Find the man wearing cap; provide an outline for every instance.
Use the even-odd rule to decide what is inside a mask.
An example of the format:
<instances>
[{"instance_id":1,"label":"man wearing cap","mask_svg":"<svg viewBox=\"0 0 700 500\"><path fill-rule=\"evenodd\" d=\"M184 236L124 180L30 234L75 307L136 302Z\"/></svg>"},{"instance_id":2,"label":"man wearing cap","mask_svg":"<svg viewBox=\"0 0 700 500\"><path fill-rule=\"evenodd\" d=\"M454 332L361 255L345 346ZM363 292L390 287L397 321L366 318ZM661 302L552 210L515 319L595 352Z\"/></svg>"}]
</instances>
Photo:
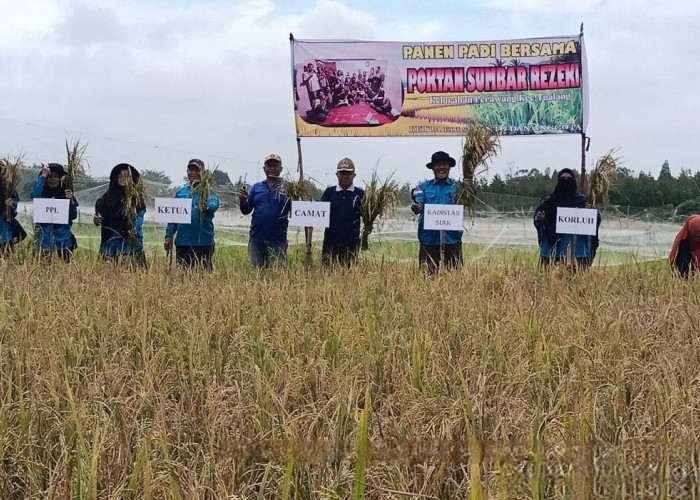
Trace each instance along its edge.
<instances>
[{"instance_id":1,"label":"man wearing cap","mask_svg":"<svg viewBox=\"0 0 700 500\"><path fill-rule=\"evenodd\" d=\"M176 260L182 268L187 269L198 267L207 270L212 270L212 261L215 247L213 218L219 207L219 197L212 188L206 202L200 204L200 195L197 190L204 164L202 160L192 158L187 165L187 177L190 182L175 193L175 198L188 198L192 200L191 224L182 224L168 223L166 229L164 247L167 252L171 252L173 245L173 236L175 235Z\"/></svg>"},{"instance_id":2,"label":"man wearing cap","mask_svg":"<svg viewBox=\"0 0 700 500\"><path fill-rule=\"evenodd\" d=\"M336 169L337 185L327 188L322 195L321 201L330 202L330 226L325 229L322 252L322 262L326 267L334 261L349 267L358 255L360 236L361 202L364 196L364 190L354 186L353 182L356 175L354 163L348 158L343 158L338 164Z\"/></svg>"},{"instance_id":3,"label":"man wearing cap","mask_svg":"<svg viewBox=\"0 0 700 500\"><path fill-rule=\"evenodd\" d=\"M263 170L266 176L266 180L253 185L249 193L244 187L239 193L240 208L243 215L253 213L250 227L248 248L251 264L254 269L266 267L275 261L283 265L286 259L288 218L291 208L291 203L286 195L281 191L282 181L281 177L282 165L280 156L276 154L270 154L265 158Z\"/></svg>"},{"instance_id":4,"label":"man wearing cap","mask_svg":"<svg viewBox=\"0 0 700 500\"><path fill-rule=\"evenodd\" d=\"M435 178L419 185L413 192L413 203L410 208L415 214L419 214L418 237L420 245L419 254L419 264L426 267L429 274L435 274L439 269L441 257L441 231L424 229L423 208L425 204L454 204L458 195L459 183L449 178L449 171L457 162L442 150L432 154L431 161L425 166L432 170ZM444 231L445 268L452 269L460 267L463 263L462 248L462 237L463 231ZM469 179L464 183L471 183Z\"/></svg>"}]
</instances>

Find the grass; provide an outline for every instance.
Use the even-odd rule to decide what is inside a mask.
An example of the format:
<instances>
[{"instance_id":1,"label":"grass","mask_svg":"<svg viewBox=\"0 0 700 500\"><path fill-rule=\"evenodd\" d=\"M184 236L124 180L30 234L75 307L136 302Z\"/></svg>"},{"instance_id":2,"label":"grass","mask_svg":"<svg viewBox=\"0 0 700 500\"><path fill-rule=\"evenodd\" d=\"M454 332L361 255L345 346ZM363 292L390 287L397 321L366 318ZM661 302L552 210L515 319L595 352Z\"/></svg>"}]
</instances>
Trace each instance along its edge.
<instances>
[{"instance_id":1,"label":"grass","mask_svg":"<svg viewBox=\"0 0 700 500\"><path fill-rule=\"evenodd\" d=\"M664 261L597 269L575 276L537 271L535 252L502 247L474 260L481 247L467 245L464 270L430 279L417 271L415 245L379 242L361 257L358 268L326 273L318 267L303 271L304 245L291 246L288 270L250 271L244 247L218 248L214 273L188 275L168 269L163 258L154 258L148 271L129 272L98 262L95 252L81 247L77 265L46 265L12 258L0 267L0 425L0 498L349 498L407 498L404 493L427 498L612 498L622 496L680 498L695 484L700 386L697 373L699 317L698 279L687 282L672 279Z\"/></svg>"}]
</instances>

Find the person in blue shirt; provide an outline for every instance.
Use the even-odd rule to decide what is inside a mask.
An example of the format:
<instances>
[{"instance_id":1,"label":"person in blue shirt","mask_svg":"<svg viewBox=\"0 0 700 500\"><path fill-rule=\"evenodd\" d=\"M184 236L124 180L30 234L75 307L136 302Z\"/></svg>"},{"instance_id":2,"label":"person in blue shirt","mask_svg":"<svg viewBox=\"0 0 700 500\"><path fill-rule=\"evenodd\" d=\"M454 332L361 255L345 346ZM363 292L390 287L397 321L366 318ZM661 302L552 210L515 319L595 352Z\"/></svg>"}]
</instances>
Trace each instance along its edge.
<instances>
[{"instance_id":1,"label":"person in blue shirt","mask_svg":"<svg viewBox=\"0 0 700 500\"><path fill-rule=\"evenodd\" d=\"M249 193L244 187L239 193L240 208L243 215L253 213L250 227L248 249L252 267L256 269L266 267L275 262L284 265L286 260L288 219L291 208L291 203L287 196L281 191L282 183L281 175L282 165L280 155L270 154L265 159L263 168L266 176L266 180L253 185Z\"/></svg>"},{"instance_id":2,"label":"person in blue shirt","mask_svg":"<svg viewBox=\"0 0 700 500\"><path fill-rule=\"evenodd\" d=\"M188 198L192 199L191 224L181 224L169 223L166 228L164 248L168 252L172 251L173 241L173 235L175 235L176 260L183 269L190 269L197 267L211 271L213 267L213 255L215 250L214 229L214 217L220 202L218 194L211 188L209 198L200 205L200 195L197 191L201 176L201 171L205 168L203 160L191 159L187 166L187 177L190 183L184 186L175 194L175 198Z\"/></svg>"},{"instance_id":3,"label":"person in blue shirt","mask_svg":"<svg viewBox=\"0 0 700 500\"><path fill-rule=\"evenodd\" d=\"M543 198L535 211L534 224L538 234L538 240L540 251L540 265L546 268L552 263L565 263L569 246L573 245L573 253L578 268L584 269L589 267L592 263L599 245L598 236L560 234L556 233L556 216L558 207L581 208L593 208L587 201L586 196L578 192L577 181L573 170L566 168L558 172L558 181L553 193ZM599 227L602 219L599 212L597 224Z\"/></svg>"},{"instance_id":4,"label":"person in blue shirt","mask_svg":"<svg viewBox=\"0 0 700 500\"><path fill-rule=\"evenodd\" d=\"M253 185L249 193L244 187L238 195L243 216L253 212L248 241L248 253L253 269L266 267L275 262L284 265L287 257L287 229L292 203L282 189L282 160L276 153L266 156L263 168L266 179Z\"/></svg>"},{"instance_id":5,"label":"person in blue shirt","mask_svg":"<svg viewBox=\"0 0 700 500\"><path fill-rule=\"evenodd\" d=\"M436 274L440 266L441 256L441 231L424 229L423 210L425 204L455 204L461 184L449 178L450 169L455 166L456 161L443 151L438 151L433 154L430 162L425 166L433 171L434 179L424 182L413 190L413 203L410 210L419 215L418 233L419 245L419 264L426 269L429 274ZM444 266L448 269L455 269L463 266L462 240L463 230L456 231L444 231Z\"/></svg>"},{"instance_id":6,"label":"person in blue shirt","mask_svg":"<svg viewBox=\"0 0 700 500\"><path fill-rule=\"evenodd\" d=\"M38 223L34 225L35 244L45 257L50 257L55 253L66 262L70 262L77 244L76 240L72 232L72 224L78 215L78 203L71 190L65 189L62 185L66 175L66 171L62 165L57 163L50 163L43 167L30 194L32 199L42 198L69 199L69 224L60 224Z\"/></svg>"},{"instance_id":7,"label":"person in blue shirt","mask_svg":"<svg viewBox=\"0 0 700 500\"><path fill-rule=\"evenodd\" d=\"M0 199L5 201L0 207L0 257L5 258L9 257L15 244L19 243L26 237L26 233L17 220L17 208L19 201L19 197L16 191L12 193L6 193L4 185L0 181ZM9 218L7 212L10 208Z\"/></svg>"},{"instance_id":8,"label":"person in blue shirt","mask_svg":"<svg viewBox=\"0 0 700 500\"><path fill-rule=\"evenodd\" d=\"M126 196L125 184L129 172L134 183L138 182L141 174L132 166L124 162L115 166L111 171L108 189L102 197L96 201L95 208L94 224L101 227L100 255L106 262L116 262L125 261L129 264L147 268L146 256L143 250L143 223L146 210L145 200L142 200L137 208L137 212L133 226L124 213Z\"/></svg>"},{"instance_id":9,"label":"person in blue shirt","mask_svg":"<svg viewBox=\"0 0 700 500\"><path fill-rule=\"evenodd\" d=\"M365 191L352 185L356 175L354 163L348 158L344 158L338 164L336 169L337 185L327 188L321 197L321 201L330 202L330 225L325 230L322 251L322 262L326 266L336 262L349 267L357 258L360 242L360 232L361 206Z\"/></svg>"}]
</instances>

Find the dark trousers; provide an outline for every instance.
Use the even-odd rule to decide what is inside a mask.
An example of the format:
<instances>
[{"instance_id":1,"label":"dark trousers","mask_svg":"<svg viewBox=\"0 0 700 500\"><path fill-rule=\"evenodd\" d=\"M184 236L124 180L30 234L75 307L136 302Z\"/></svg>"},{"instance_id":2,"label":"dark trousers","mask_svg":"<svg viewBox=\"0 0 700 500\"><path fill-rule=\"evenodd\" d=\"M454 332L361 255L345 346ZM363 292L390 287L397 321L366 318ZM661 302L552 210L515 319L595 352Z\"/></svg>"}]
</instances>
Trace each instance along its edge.
<instances>
[{"instance_id":1,"label":"dark trousers","mask_svg":"<svg viewBox=\"0 0 700 500\"><path fill-rule=\"evenodd\" d=\"M146 256L143 250L138 250L130 253L122 254L111 256L103 252L101 252L102 257L105 262L114 264L123 265L131 269L141 268L146 270L148 267Z\"/></svg>"},{"instance_id":2,"label":"dark trousers","mask_svg":"<svg viewBox=\"0 0 700 500\"><path fill-rule=\"evenodd\" d=\"M424 266L429 274L436 274L440 267L441 257L440 245L426 245L420 244L419 255L419 265ZM445 253L445 260L444 267L449 270L460 268L463 264L462 242L454 244L448 244L444 245Z\"/></svg>"},{"instance_id":3,"label":"dark trousers","mask_svg":"<svg viewBox=\"0 0 700 500\"><path fill-rule=\"evenodd\" d=\"M63 260L64 262L69 263L72 261L73 255L73 250L65 248L67 249L58 250L54 251L50 250L41 250L41 254L43 259L48 261L52 259L56 256Z\"/></svg>"},{"instance_id":4,"label":"dark trousers","mask_svg":"<svg viewBox=\"0 0 700 500\"><path fill-rule=\"evenodd\" d=\"M592 263L592 258L588 257L581 258L576 258L576 264L572 270L572 268L568 269L570 273L574 273L579 270L585 270L591 267ZM549 268L552 264L557 265L566 264L566 258L558 258L540 257L540 267L545 270Z\"/></svg>"},{"instance_id":5,"label":"dark trousers","mask_svg":"<svg viewBox=\"0 0 700 500\"><path fill-rule=\"evenodd\" d=\"M207 246L202 245L194 246L185 246L181 245L176 247L176 262L184 269L192 269L196 267L204 270L211 271L213 268L213 256L215 248L215 245Z\"/></svg>"},{"instance_id":6,"label":"dark trousers","mask_svg":"<svg viewBox=\"0 0 700 500\"><path fill-rule=\"evenodd\" d=\"M324 240L322 250L322 262L325 267L335 263L345 266L349 268L355 261L357 259L359 248L359 241L353 241L337 243L331 243Z\"/></svg>"}]
</instances>

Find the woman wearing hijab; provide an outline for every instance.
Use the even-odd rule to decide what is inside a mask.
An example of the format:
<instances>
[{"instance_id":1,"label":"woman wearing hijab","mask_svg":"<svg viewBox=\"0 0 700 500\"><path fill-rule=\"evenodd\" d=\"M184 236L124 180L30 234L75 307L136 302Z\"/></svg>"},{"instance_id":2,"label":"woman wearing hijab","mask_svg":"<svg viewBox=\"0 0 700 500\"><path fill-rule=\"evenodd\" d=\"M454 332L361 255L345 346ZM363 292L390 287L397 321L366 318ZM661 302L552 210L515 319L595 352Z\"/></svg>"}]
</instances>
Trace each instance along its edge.
<instances>
[{"instance_id":1,"label":"woman wearing hijab","mask_svg":"<svg viewBox=\"0 0 700 500\"><path fill-rule=\"evenodd\" d=\"M700 267L700 215L691 215L686 221L675 239L669 258L672 269L676 271L684 278L688 278L691 273L695 273Z\"/></svg>"},{"instance_id":2,"label":"woman wearing hijab","mask_svg":"<svg viewBox=\"0 0 700 500\"><path fill-rule=\"evenodd\" d=\"M38 223L33 227L37 246L46 257L55 252L66 262L71 262L73 251L77 246L76 240L71 230L73 220L77 219L78 209L78 203L71 190L64 189L62 185L66 172L61 164L50 163L42 168L30 195L32 199L43 198L69 199L69 224L60 224Z\"/></svg>"},{"instance_id":3,"label":"woman wearing hijab","mask_svg":"<svg viewBox=\"0 0 700 500\"><path fill-rule=\"evenodd\" d=\"M6 193L3 183L0 181L0 200L4 201L0 205L0 257L5 258L10 256L13 246L21 241L26 237L26 233L16 219L17 213L17 208L19 201L19 197L16 191L12 193ZM11 207L11 213L8 219L7 212L8 207Z\"/></svg>"},{"instance_id":4,"label":"woman wearing hijab","mask_svg":"<svg viewBox=\"0 0 700 500\"><path fill-rule=\"evenodd\" d=\"M134 167L125 163L115 165L110 174L110 180L108 190L101 198L96 201L95 208L94 224L101 227L100 254L105 261L118 261L125 258L142 267L147 267L146 259L143 249L143 222L146 209L144 200L142 200L137 208L137 214L132 226L125 214L126 191L125 184L130 171L134 183L138 182L140 174Z\"/></svg>"},{"instance_id":5,"label":"woman wearing hijab","mask_svg":"<svg viewBox=\"0 0 700 500\"><path fill-rule=\"evenodd\" d=\"M586 196L578 192L575 174L571 169L562 169L558 175L558 181L553 193L543 198L535 212L534 223L538 233L538 241L540 249L540 262L545 267L552 263L560 263L565 262L569 245L574 245L574 254L578 267L585 268L590 266L595 256L599 241L597 236L562 234L556 233L556 222L557 208L561 207L578 208L590 208L586 201ZM598 213L598 227L602 219Z\"/></svg>"}]
</instances>

